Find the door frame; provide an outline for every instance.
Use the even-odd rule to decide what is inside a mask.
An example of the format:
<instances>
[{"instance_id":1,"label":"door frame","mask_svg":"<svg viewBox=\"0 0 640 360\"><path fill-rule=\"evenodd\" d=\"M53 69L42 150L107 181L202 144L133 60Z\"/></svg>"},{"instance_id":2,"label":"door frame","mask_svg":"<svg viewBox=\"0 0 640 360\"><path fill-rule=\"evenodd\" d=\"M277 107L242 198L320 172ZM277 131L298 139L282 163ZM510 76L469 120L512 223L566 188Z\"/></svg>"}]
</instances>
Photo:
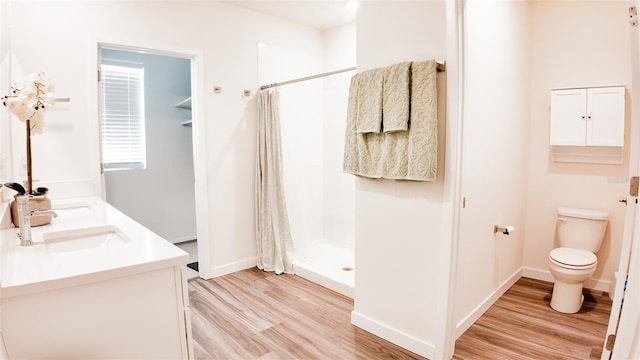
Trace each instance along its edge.
<instances>
[{"instance_id":1,"label":"door frame","mask_svg":"<svg viewBox=\"0 0 640 360\"><path fill-rule=\"evenodd\" d=\"M612 307L601 358L602 360L630 357L634 346L638 346L640 331L636 326L636 319L630 319L633 315L623 309L622 304L628 277L630 287L638 285L633 283L638 281L639 272L637 255L640 250L640 213L638 209L638 197L626 195L626 210L622 245L620 255ZM629 178L639 175L640 165L640 97L631 96L631 116L629 174ZM637 26L629 25L632 82L631 80L631 89L640 89L640 35ZM615 333L619 338L611 351L607 349L608 336ZM628 9L634 5L637 9L640 4L640 0L627 0ZM639 300L627 297L627 303ZM632 296L636 295L637 293L628 293Z\"/></svg>"},{"instance_id":2,"label":"door frame","mask_svg":"<svg viewBox=\"0 0 640 360\"><path fill-rule=\"evenodd\" d=\"M627 202L622 244L612 306L602 352L601 360L608 360L611 358L620 358L618 357L612 357L612 353L619 353L623 351L618 347L612 351L607 349L609 335L615 334L619 332L624 335L630 335L634 329L625 329L624 326L619 328L619 322L627 323L626 314L622 314L622 303L626 285L627 275L634 281L637 274L632 274L628 271L633 269L634 266L630 266L630 262L637 262L632 260L630 254L637 253L639 233L636 231L639 223L637 197L627 195L625 198ZM618 341L615 345L619 345ZM628 341L623 342L628 343Z\"/></svg>"},{"instance_id":3,"label":"door frame","mask_svg":"<svg viewBox=\"0 0 640 360\"><path fill-rule=\"evenodd\" d=\"M90 164L96 164L91 171L95 194L105 200L105 183L100 164L102 163L101 154L100 129L99 86L97 71L100 65L100 47L106 47L119 50L148 52L154 54L183 58L191 60L192 131L194 172L195 180L196 229L199 269L199 277L209 280L212 276L211 269L209 227L209 198L207 188L207 164L206 131L204 99L205 90L204 83L204 55L202 51L172 47L162 44L150 43L146 41L133 41L129 38L112 38L94 37L89 40L89 55L88 78L96 81L89 83L88 93L90 118L95 117L95 121L90 120L91 140Z\"/></svg>"},{"instance_id":4,"label":"door frame","mask_svg":"<svg viewBox=\"0 0 640 360\"><path fill-rule=\"evenodd\" d=\"M445 199L443 206L442 233L442 244L439 250L437 305L439 310L436 316L436 328L440 330L437 334L435 340L434 359L451 359L454 353L456 338L456 325L453 300L456 295L456 281L462 198L462 158L463 152L462 131L464 123L464 88L465 78L464 67L465 13L466 1L461 1L447 1L446 8L447 25L446 36L447 54L446 52L447 80L446 138L445 145L446 149L444 189Z\"/></svg>"}]
</instances>

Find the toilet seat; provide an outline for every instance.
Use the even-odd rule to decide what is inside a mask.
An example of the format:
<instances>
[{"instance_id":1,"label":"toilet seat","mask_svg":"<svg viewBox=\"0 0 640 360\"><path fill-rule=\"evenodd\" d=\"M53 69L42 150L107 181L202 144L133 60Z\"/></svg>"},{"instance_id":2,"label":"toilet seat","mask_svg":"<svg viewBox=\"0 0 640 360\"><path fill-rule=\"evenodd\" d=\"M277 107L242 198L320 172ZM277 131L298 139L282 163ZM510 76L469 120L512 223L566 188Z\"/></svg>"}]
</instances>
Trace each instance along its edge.
<instances>
[{"instance_id":1,"label":"toilet seat","mask_svg":"<svg viewBox=\"0 0 640 360\"><path fill-rule=\"evenodd\" d=\"M597 263L597 259L596 255L586 250L563 247L559 247L551 251L549 255L549 260L562 267L570 269L582 269L592 267Z\"/></svg>"}]
</instances>

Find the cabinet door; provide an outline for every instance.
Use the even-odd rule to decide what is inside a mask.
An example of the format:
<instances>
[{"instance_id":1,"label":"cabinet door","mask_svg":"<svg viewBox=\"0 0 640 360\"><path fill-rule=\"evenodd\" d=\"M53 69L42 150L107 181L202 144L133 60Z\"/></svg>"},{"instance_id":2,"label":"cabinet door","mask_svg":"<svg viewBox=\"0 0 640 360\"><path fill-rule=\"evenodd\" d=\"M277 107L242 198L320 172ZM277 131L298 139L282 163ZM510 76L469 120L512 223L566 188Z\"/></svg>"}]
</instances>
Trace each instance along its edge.
<instances>
[{"instance_id":1,"label":"cabinet door","mask_svg":"<svg viewBox=\"0 0 640 360\"><path fill-rule=\"evenodd\" d=\"M587 136L586 145L595 146L624 146L625 106L625 87L604 87L602 88L588 88L587 93L588 102L587 109Z\"/></svg>"},{"instance_id":2,"label":"cabinet door","mask_svg":"<svg viewBox=\"0 0 640 360\"><path fill-rule=\"evenodd\" d=\"M561 90L552 90L550 102L551 107L550 126L550 145L585 145L586 139L586 127L587 93L586 89L563 89Z\"/></svg>"}]
</instances>

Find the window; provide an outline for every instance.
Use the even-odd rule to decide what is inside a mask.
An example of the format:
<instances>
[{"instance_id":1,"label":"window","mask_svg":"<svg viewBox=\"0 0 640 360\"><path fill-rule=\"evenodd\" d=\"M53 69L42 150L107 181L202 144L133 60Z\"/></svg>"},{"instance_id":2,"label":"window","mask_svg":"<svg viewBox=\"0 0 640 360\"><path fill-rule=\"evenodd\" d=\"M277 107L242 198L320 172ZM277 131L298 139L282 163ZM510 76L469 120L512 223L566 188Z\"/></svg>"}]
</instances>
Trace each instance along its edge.
<instances>
[{"instance_id":1,"label":"window","mask_svg":"<svg viewBox=\"0 0 640 360\"><path fill-rule=\"evenodd\" d=\"M103 165L105 170L144 169L146 165L145 123L144 110L144 68L140 65L126 63L126 65L113 63L103 60L101 67L102 108L101 132Z\"/></svg>"}]
</instances>

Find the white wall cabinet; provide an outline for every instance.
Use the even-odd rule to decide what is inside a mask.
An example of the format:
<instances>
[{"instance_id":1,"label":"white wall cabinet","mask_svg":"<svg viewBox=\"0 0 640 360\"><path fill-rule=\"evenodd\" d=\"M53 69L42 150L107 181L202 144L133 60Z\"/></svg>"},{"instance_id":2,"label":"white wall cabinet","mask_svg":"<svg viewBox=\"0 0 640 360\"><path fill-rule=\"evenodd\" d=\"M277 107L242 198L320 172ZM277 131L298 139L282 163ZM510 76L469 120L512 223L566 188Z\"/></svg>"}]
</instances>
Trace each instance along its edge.
<instances>
[{"instance_id":1,"label":"white wall cabinet","mask_svg":"<svg viewBox=\"0 0 640 360\"><path fill-rule=\"evenodd\" d=\"M575 146L607 146L622 147L624 143L625 111L625 86L615 87L597 87L591 88L557 89L551 90L550 141L550 145Z\"/></svg>"}]
</instances>

